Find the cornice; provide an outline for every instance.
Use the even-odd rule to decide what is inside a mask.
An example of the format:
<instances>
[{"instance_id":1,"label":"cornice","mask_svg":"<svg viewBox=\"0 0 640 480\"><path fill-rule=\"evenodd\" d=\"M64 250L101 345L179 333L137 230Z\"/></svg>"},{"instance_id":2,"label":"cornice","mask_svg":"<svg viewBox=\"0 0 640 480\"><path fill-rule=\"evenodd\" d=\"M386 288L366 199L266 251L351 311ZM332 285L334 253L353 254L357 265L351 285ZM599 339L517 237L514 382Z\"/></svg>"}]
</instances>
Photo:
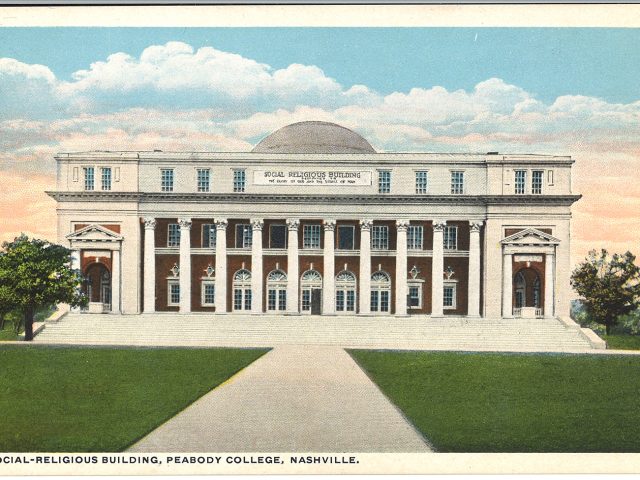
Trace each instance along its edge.
<instances>
[{"instance_id":1,"label":"cornice","mask_svg":"<svg viewBox=\"0 0 640 480\"><path fill-rule=\"evenodd\" d=\"M302 204L306 203L323 204L341 203L373 205L390 204L438 204L461 205L552 205L569 206L580 199L583 195L388 195L384 194L340 195L269 194L233 193L226 194L208 193L147 192L104 192L86 191L64 192L46 191L48 195L59 202L68 202L80 200L88 200L114 202L165 203L177 202L196 203L253 204L270 204L274 203L295 204Z\"/></svg>"}]
</instances>

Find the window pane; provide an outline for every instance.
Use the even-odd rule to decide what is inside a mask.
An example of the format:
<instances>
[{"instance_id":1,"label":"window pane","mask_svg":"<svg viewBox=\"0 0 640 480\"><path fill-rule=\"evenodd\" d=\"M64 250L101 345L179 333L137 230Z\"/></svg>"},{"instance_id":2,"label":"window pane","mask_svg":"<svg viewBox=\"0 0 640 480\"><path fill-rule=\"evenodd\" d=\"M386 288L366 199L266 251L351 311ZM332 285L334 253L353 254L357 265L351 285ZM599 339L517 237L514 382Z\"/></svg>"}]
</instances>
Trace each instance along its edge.
<instances>
[{"instance_id":1,"label":"window pane","mask_svg":"<svg viewBox=\"0 0 640 480\"><path fill-rule=\"evenodd\" d=\"M246 184L246 175L244 169L237 169L233 171L234 178L233 176L233 192L244 192Z\"/></svg>"},{"instance_id":2,"label":"window pane","mask_svg":"<svg viewBox=\"0 0 640 480\"><path fill-rule=\"evenodd\" d=\"M95 186L94 169L93 167L85 167L87 168L83 168L84 172L84 186L85 190L94 190Z\"/></svg>"},{"instance_id":3,"label":"window pane","mask_svg":"<svg viewBox=\"0 0 640 480\"><path fill-rule=\"evenodd\" d=\"M416 174L416 194L426 194L428 186L428 171L417 171Z\"/></svg>"},{"instance_id":4,"label":"window pane","mask_svg":"<svg viewBox=\"0 0 640 480\"><path fill-rule=\"evenodd\" d=\"M303 225L303 248L320 248L321 225Z\"/></svg>"},{"instance_id":5,"label":"window pane","mask_svg":"<svg viewBox=\"0 0 640 480\"><path fill-rule=\"evenodd\" d=\"M174 173L173 169L161 169L161 191L165 192L169 192L173 191L174 181Z\"/></svg>"},{"instance_id":6,"label":"window pane","mask_svg":"<svg viewBox=\"0 0 640 480\"><path fill-rule=\"evenodd\" d=\"M464 194L464 172L460 171L451 171L451 194Z\"/></svg>"},{"instance_id":7,"label":"window pane","mask_svg":"<svg viewBox=\"0 0 640 480\"><path fill-rule=\"evenodd\" d=\"M526 183L526 171L522 170L516 170L515 173L515 194L523 194L525 193Z\"/></svg>"},{"instance_id":8,"label":"window pane","mask_svg":"<svg viewBox=\"0 0 640 480\"><path fill-rule=\"evenodd\" d=\"M303 289L305 290L302 290L302 311L309 311L310 309L311 295L311 290L307 289Z\"/></svg>"},{"instance_id":9,"label":"window pane","mask_svg":"<svg viewBox=\"0 0 640 480\"><path fill-rule=\"evenodd\" d=\"M175 247L179 246L180 242L180 228L178 224L168 224L168 236L167 247Z\"/></svg>"},{"instance_id":10,"label":"window pane","mask_svg":"<svg viewBox=\"0 0 640 480\"><path fill-rule=\"evenodd\" d=\"M245 299L244 297L245 303L245 310L251 310L251 308L252 294L251 289L244 289L244 291Z\"/></svg>"},{"instance_id":11,"label":"window pane","mask_svg":"<svg viewBox=\"0 0 640 480\"><path fill-rule=\"evenodd\" d=\"M270 248L286 248L287 229L286 225L270 225Z\"/></svg>"},{"instance_id":12,"label":"window pane","mask_svg":"<svg viewBox=\"0 0 640 480\"><path fill-rule=\"evenodd\" d=\"M542 192L543 176L544 171L533 171L532 174L532 194L541 194Z\"/></svg>"},{"instance_id":13,"label":"window pane","mask_svg":"<svg viewBox=\"0 0 640 480\"><path fill-rule=\"evenodd\" d=\"M354 247L354 226L338 226L338 249L348 250L352 250Z\"/></svg>"},{"instance_id":14,"label":"window pane","mask_svg":"<svg viewBox=\"0 0 640 480\"><path fill-rule=\"evenodd\" d=\"M389 193L390 191L391 175L391 171L378 171L378 181L379 193Z\"/></svg>"},{"instance_id":15,"label":"window pane","mask_svg":"<svg viewBox=\"0 0 640 480\"><path fill-rule=\"evenodd\" d=\"M372 226L371 243L371 249L388 249L388 226Z\"/></svg>"},{"instance_id":16,"label":"window pane","mask_svg":"<svg viewBox=\"0 0 640 480\"><path fill-rule=\"evenodd\" d=\"M279 301L278 306L278 310L282 311L286 310L286 290L281 288L278 292L279 297L278 300Z\"/></svg>"},{"instance_id":17,"label":"window pane","mask_svg":"<svg viewBox=\"0 0 640 480\"><path fill-rule=\"evenodd\" d=\"M380 311L383 312L389 312L389 291L381 291L380 294L381 295L380 302Z\"/></svg>"},{"instance_id":18,"label":"window pane","mask_svg":"<svg viewBox=\"0 0 640 480\"><path fill-rule=\"evenodd\" d=\"M379 292L375 290L371 290L371 296L370 309L373 313L378 311L378 296Z\"/></svg>"},{"instance_id":19,"label":"window pane","mask_svg":"<svg viewBox=\"0 0 640 480\"><path fill-rule=\"evenodd\" d=\"M102 171L102 179L101 177L102 183L102 190L107 191L111 190L111 168L102 168L101 173Z\"/></svg>"},{"instance_id":20,"label":"window pane","mask_svg":"<svg viewBox=\"0 0 640 480\"><path fill-rule=\"evenodd\" d=\"M250 248L252 245L252 230L251 225L247 224L237 224L236 227L236 248Z\"/></svg>"},{"instance_id":21,"label":"window pane","mask_svg":"<svg viewBox=\"0 0 640 480\"><path fill-rule=\"evenodd\" d=\"M454 305L454 296L455 288L451 286L446 286L444 287L443 296L443 306L448 307L453 307Z\"/></svg>"},{"instance_id":22,"label":"window pane","mask_svg":"<svg viewBox=\"0 0 640 480\"><path fill-rule=\"evenodd\" d=\"M353 290L348 290L347 293L347 311L355 311L355 291Z\"/></svg>"},{"instance_id":23,"label":"window pane","mask_svg":"<svg viewBox=\"0 0 640 480\"><path fill-rule=\"evenodd\" d=\"M443 233L444 244L444 248L448 250L457 250L457 226L445 226Z\"/></svg>"},{"instance_id":24,"label":"window pane","mask_svg":"<svg viewBox=\"0 0 640 480\"><path fill-rule=\"evenodd\" d=\"M344 298L345 298L343 290L340 290L336 291L336 309L339 311L344 311L345 307L344 302Z\"/></svg>"},{"instance_id":25,"label":"window pane","mask_svg":"<svg viewBox=\"0 0 640 480\"><path fill-rule=\"evenodd\" d=\"M210 169L197 169L197 192L210 192Z\"/></svg>"},{"instance_id":26,"label":"window pane","mask_svg":"<svg viewBox=\"0 0 640 480\"><path fill-rule=\"evenodd\" d=\"M409 226L407 230L407 248L411 250L422 250L423 246L423 226Z\"/></svg>"},{"instance_id":27,"label":"window pane","mask_svg":"<svg viewBox=\"0 0 640 480\"><path fill-rule=\"evenodd\" d=\"M234 310L241 310L242 308L242 289L234 289Z\"/></svg>"},{"instance_id":28,"label":"window pane","mask_svg":"<svg viewBox=\"0 0 640 480\"><path fill-rule=\"evenodd\" d=\"M276 290L274 289L269 289L268 292L268 310L272 311L277 309L276 308Z\"/></svg>"}]
</instances>

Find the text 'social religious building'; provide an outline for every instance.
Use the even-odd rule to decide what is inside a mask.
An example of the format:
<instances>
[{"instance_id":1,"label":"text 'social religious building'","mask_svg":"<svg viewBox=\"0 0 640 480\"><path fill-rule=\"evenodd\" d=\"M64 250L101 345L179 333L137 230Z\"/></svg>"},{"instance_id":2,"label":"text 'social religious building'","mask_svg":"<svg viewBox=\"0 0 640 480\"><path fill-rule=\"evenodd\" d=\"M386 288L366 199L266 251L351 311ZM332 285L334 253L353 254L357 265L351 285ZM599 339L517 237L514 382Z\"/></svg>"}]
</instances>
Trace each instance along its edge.
<instances>
[{"instance_id":1,"label":"text 'social religious building'","mask_svg":"<svg viewBox=\"0 0 640 480\"><path fill-rule=\"evenodd\" d=\"M59 240L74 250L74 263L87 276L84 288L90 299L88 312L146 313L167 311L182 312L332 315L336 314L512 317L549 317L569 314L570 234L571 205L580 197L571 193L571 158L566 156L485 154L377 153L365 139L349 129L330 123L312 121L292 124L271 134L246 153L110 152L61 153L57 155L57 191L49 193L57 202Z\"/></svg>"}]
</instances>

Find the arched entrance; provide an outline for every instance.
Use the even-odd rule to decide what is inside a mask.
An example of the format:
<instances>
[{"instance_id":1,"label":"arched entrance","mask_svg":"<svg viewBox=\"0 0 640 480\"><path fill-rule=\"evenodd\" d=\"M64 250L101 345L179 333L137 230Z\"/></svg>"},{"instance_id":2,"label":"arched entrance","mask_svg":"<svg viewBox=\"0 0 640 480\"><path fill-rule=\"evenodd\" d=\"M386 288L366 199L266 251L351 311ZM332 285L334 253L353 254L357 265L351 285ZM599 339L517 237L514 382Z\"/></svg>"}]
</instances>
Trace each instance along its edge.
<instances>
[{"instance_id":1,"label":"arched entrance","mask_svg":"<svg viewBox=\"0 0 640 480\"><path fill-rule=\"evenodd\" d=\"M542 312L541 284L540 275L534 268L523 268L514 274L513 283L513 288L514 296L513 300L514 310L514 315L519 316L524 308L536 308L536 316L540 316Z\"/></svg>"},{"instance_id":2,"label":"arched entrance","mask_svg":"<svg viewBox=\"0 0 640 480\"><path fill-rule=\"evenodd\" d=\"M285 272L279 269L270 272L267 276L267 311L271 312L280 311L286 311L287 286L287 276Z\"/></svg>"},{"instance_id":3,"label":"arched entrance","mask_svg":"<svg viewBox=\"0 0 640 480\"><path fill-rule=\"evenodd\" d=\"M356 277L351 271L343 270L336 275L335 284L336 293L335 302L336 312L355 312L356 298Z\"/></svg>"},{"instance_id":4,"label":"arched entrance","mask_svg":"<svg viewBox=\"0 0 640 480\"><path fill-rule=\"evenodd\" d=\"M82 288L83 292L87 297L90 304L103 304L103 311L111 311L111 274L105 265L101 263L91 263L85 270L84 275L85 279Z\"/></svg>"},{"instance_id":5,"label":"arched entrance","mask_svg":"<svg viewBox=\"0 0 640 480\"><path fill-rule=\"evenodd\" d=\"M252 299L251 280L251 271L244 269L236 271L233 277L233 311L250 311Z\"/></svg>"},{"instance_id":6,"label":"arched entrance","mask_svg":"<svg viewBox=\"0 0 640 480\"><path fill-rule=\"evenodd\" d=\"M372 313L389 313L390 309L390 300L391 280L390 275L383 271L377 271L372 274L371 279L371 300L370 309Z\"/></svg>"},{"instance_id":7,"label":"arched entrance","mask_svg":"<svg viewBox=\"0 0 640 480\"><path fill-rule=\"evenodd\" d=\"M322 297L322 276L317 270L306 270L301 277L301 312L307 314L320 314L321 310L320 306Z\"/></svg>"}]
</instances>

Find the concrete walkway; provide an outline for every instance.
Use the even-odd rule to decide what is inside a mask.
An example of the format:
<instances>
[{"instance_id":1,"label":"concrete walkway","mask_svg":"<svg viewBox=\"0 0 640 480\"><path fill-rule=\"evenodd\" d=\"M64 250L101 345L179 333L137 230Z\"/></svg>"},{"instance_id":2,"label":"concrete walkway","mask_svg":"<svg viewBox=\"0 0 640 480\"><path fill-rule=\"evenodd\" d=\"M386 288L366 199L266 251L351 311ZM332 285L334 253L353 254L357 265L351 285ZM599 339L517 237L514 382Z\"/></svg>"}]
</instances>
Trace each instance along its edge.
<instances>
[{"instance_id":1,"label":"concrete walkway","mask_svg":"<svg viewBox=\"0 0 640 480\"><path fill-rule=\"evenodd\" d=\"M314 346L279 346L149 434L129 450L136 452L430 452L429 447L425 441L378 389L344 350L338 347Z\"/></svg>"}]
</instances>

